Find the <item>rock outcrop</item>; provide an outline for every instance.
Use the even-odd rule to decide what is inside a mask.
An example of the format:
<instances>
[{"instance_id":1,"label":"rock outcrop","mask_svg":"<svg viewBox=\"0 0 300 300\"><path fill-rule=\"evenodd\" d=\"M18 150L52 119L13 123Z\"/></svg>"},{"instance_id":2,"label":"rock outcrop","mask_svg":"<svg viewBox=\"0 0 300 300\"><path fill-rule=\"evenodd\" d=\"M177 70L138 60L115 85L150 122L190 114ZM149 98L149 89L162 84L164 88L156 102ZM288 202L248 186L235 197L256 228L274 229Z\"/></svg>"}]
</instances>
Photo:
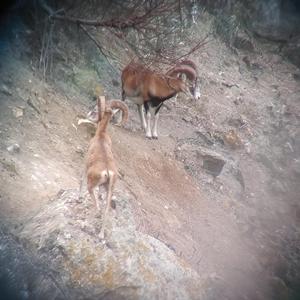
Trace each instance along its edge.
<instances>
[{"instance_id":1,"label":"rock outcrop","mask_svg":"<svg viewBox=\"0 0 300 300\"><path fill-rule=\"evenodd\" d=\"M201 299L202 285L198 274L189 268L185 262L178 258L174 252L163 243L150 236L137 231L132 210L130 204L132 197L129 193L116 190L117 197L115 201L117 205L116 211L112 211L110 220L107 226L106 241L100 240L98 236L101 226L101 216L97 215L92 202L87 198L85 203L77 203L77 191L73 190L63 191L37 214L23 229L21 233L22 239L31 250L40 258L51 262L51 268L56 270L62 279L61 283L66 295L72 299Z\"/></svg>"}]
</instances>

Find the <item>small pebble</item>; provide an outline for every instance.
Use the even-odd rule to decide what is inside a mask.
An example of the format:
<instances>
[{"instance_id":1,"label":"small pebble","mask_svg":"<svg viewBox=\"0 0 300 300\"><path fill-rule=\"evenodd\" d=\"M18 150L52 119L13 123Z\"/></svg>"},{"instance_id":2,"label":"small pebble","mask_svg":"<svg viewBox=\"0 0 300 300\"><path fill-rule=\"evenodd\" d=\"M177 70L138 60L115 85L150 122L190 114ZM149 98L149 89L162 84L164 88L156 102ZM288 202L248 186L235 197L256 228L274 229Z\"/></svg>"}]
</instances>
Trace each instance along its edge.
<instances>
[{"instance_id":1,"label":"small pebble","mask_svg":"<svg viewBox=\"0 0 300 300\"><path fill-rule=\"evenodd\" d=\"M18 153L20 152L20 148L19 144L16 143L7 147L7 151L11 153Z\"/></svg>"}]
</instances>

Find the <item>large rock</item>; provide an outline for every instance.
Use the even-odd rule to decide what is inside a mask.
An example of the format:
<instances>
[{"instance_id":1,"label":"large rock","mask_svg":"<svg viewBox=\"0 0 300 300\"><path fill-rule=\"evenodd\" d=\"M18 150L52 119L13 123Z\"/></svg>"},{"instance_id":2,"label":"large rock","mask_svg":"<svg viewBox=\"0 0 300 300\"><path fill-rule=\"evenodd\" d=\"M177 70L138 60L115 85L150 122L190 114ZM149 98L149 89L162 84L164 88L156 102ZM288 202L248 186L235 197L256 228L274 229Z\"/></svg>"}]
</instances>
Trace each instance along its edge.
<instances>
[{"instance_id":1,"label":"large rock","mask_svg":"<svg viewBox=\"0 0 300 300\"><path fill-rule=\"evenodd\" d=\"M176 256L174 252L163 243L148 235L137 231L130 203L132 196L117 189L116 211L111 213L107 227L105 244L98 236L101 226L101 217L97 216L92 202L87 198L88 207L81 203L76 203L77 191L73 190L63 191L57 198L52 201L26 225L20 234L24 242L40 257L44 257L51 261L51 268L56 270L62 279L62 284L66 289L65 293L72 299L201 299L202 288L200 279L197 273L189 268L186 263Z\"/></svg>"},{"instance_id":2,"label":"large rock","mask_svg":"<svg viewBox=\"0 0 300 300\"><path fill-rule=\"evenodd\" d=\"M210 150L199 149L197 152L197 155L200 160L202 160L202 165L203 167L206 171L207 172L215 177L219 175L221 173L226 161L222 156L214 151Z\"/></svg>"},{"instance_id":3,"label":"large rock","mask_svg":"<svg viewBox=\"0 0 300 300\"><path fill-rule=\"evenodd\" d=\"M221 174L223 168L226 163L226 160L221 154L207 148L195 144L191 144L191 140L189 142L181 144L181 146L177 147L176 152L176 158L183 162L186 170L193 174L193 176L199 177L203 171L215 177Z\"/></svg>"}]
</instances>

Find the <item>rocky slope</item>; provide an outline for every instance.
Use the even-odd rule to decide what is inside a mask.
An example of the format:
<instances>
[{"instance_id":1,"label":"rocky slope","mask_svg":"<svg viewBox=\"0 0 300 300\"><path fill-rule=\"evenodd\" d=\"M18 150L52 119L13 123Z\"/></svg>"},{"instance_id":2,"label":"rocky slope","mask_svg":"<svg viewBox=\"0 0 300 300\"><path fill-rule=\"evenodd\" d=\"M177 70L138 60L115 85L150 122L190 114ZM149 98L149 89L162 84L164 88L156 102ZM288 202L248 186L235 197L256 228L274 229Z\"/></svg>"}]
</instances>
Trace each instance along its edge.
<instances>
[{"instance_id":1,"label":"rocky slope","mask_svg":"<svg viewBox=\"0 0 300 300\"><path fill-rule=\"evenodd\" d=\"M109 97L120 97L118 63L112 69L89 41L83 51L72 37L63 35L59 39L52 78L45 82L35 63L35 55L26 44L33 34L27 26L19 25L8 39L3 39L1 50L0 115L1 218L10 232L20 239L12 243L39 261L32 265L45 264L49 275L54 270L60 279L58 284L49 280L37 291L39 276L31 279L35 284L21 282L17 289L31 299L44 292L49 299L100 299L149 299L292 299L296 299L299 292L299 161L300 157L299 106L299 70L271 48L252 40L252 52L245 50L232 51L216 37L192 58L198 64L202 86L202 99L196 103L184 97L169 101L161 113L159 141L146 140L140 130L136 108L129 101L130 119L125 128L110 127L114 151L121 174L115 193L117 209L111 216L107 241L104 245L97 237L101 222L91 204L76 203L76 193L88 141L93 133L93 128L76 126L78 117L85 114L93 103L91 94L100 89ZM191 28L189 34L196 37L206 24L199 23ZM21 270L18 262L7 266L13 277ZM114 49L116 55L122 54L122 48L115 42ZM108 47L113 42L104 38L100 41ZM53 286L58 290L52 294L47 292Z\"/></svg>"}]
</instances>

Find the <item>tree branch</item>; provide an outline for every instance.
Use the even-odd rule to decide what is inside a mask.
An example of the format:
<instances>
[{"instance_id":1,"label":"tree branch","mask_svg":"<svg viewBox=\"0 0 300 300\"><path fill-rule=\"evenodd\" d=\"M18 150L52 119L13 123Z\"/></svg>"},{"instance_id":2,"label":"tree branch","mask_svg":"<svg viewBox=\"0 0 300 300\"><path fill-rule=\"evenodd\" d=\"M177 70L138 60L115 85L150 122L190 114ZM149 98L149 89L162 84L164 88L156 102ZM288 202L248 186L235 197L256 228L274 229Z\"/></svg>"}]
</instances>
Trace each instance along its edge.
<instances>
[{"instance_id":1,"label":"tree branch","mask_svg":"<svg viewBox=\"0 0 300 300\"><path fill-rule=\"evenodd\" d=\"M122 18L112 18L108 20L93 20L85 19L64 15L59 14L52 9L51 7L46 4L45 0L38 0L44 9L49 15L50 18L63 21L91 26L100 27L106 27L118 29L123 30L128 28L143 27L151 22L154 17L160 16L165 13L169 12L172 8L174 4L168 4L162 3L158 4L140 15L134 14L130 17Z\"/></svg>"},{"instance_id":2,"label":"tree branch","mask_svg":"<svg viewBox=\"0 0 300 300\"><path fill-rule=\"evenodd\" d=\"M113 65L112 65L108 59L108 58L99 42L94 38L92 34L90 34L90 32L86 29L84 25L80 24L79 25L79 26L86 34L94 43L97 47L101 53L106 59L107 61L114 71L115 71L115 69Z\"/></svg>"},{"instance_id":3,"label":"tree branch","mask_svg":"<svg viewBox=\"0 0 300 300\"><path fill-rule=\"evenodd\" d=\"M176 34L176 27L169 29L168 25L172 19L174 13L179 7L181 20L183 18L182 9L182 0L166 1L139 1L133 2L133 5L128 7L127 13L129 16L122 15L122 17L112 17L108 19L102 17L98 19L86 19L64 14L65 10L61 9L57 12L48 5L45 0L38 0L39 3L49 16L49 19L77 24L83 31L94 43L105 58L108 59L107 56L111 57L110 51L101 45L93 35L89 31L86 26L103 27L120 39L125 42L138 58L146 64L157 64L170 65L175 64L179 60L190 55L208 43L208 35L191 47L185 53L178 56L177 51L178 47L174 47L174 43L169 42L164 38L168 35ZM132 42L126 36L128 28L132 28L137 36L138 41ZM157 43L160 38L161 42L158 48L153 46L153 41ZM153 21L157 18L156 27ZM160 25L163 20L164 25Z\"/></svg>"}]
</instances>

